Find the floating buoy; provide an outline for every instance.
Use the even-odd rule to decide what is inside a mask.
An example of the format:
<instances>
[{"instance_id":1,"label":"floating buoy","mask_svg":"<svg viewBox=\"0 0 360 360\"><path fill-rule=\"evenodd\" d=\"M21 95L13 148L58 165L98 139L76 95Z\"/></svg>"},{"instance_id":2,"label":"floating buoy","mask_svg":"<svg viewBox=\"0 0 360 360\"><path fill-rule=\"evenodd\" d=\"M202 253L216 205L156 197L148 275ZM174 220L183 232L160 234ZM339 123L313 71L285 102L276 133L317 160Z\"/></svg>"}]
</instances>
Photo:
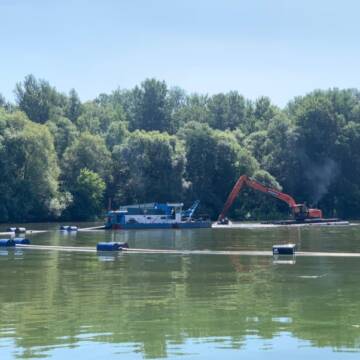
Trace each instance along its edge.
<instances>
[{"instance_id":1,"label":"floating buoy","mask_svg":"<svg viewBox=\"0 0 360 360\"><path fill-rule=\"evenodd\" d=\"M296 244L285 244L281 245L273 245L272 251L273 249L273 255L294 255L295 253L296 248Z\"/></svg>"},{"instance_id":2,"label":"floating buoy","mask_svg":"<svg viewBox=\"0 0 360 360\"><path fill-rule=\"evenodd\" d=\"M129 247L127 243L108 242L102 242L98 243L96 248L98 252L99 251L121 251L123 247L124 248L128 248Z\"/></svg>"},{"instance_id":3,"label":"floating buoy","mask_svg":"<svg viewBox=\"0 0 360 360\"><path fill-rule=\"evenodd\" d=\"M0 239L0 247L15 247L15 241L11 239Z\"/></svg>"},{"instance_id":4,"label":"floating buoy","mask_svg":"<svg viewBox=\"0 0 360 360\"><path fill-rule=\"evenodd\" d=\"M63 225L61 227L60 225L60 230L63 231L78 231L78 227L77 226Z\"/></svg>"},{"instance_id":5,"label":"floating buoy","mask_svg":"<svg viewBox=\"0 0 360 360\"><path fill-rule=\"evenodd\" d=\"M17 246L17 244L25 245L29 245L30 244L30 240L25 238L14 238L13 240Z\"/></svg>"}]
</instances>

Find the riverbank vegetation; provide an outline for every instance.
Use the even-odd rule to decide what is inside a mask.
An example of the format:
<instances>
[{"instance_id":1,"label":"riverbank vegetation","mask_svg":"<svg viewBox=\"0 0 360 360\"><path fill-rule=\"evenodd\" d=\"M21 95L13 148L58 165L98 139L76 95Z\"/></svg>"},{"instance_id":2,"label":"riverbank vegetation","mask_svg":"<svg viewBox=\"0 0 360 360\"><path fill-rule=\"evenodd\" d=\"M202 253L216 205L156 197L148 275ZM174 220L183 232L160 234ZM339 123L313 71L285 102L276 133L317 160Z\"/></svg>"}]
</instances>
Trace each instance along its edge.
<instances>
[{"instance_id":1,"label":"riverbank vegetation","mask_svg":"<svg viewBox=\"0 0 360 360\"><path fill-rule=\"evenodd\" d=\"M284 109L277 108L266 96L251 102L235 91L211 95L201 94L189 94L177 87L169 88L165 82L150 78L132 89L117 89L109 94L101 94L93 101L81 102L75 90L63 95L47 82L30 75L15 86L15 103L10 103L0 95L0 222L62 219L87 220L103 215L110 199L114 209L121 204L160 201L183 201L187 206L197 199L201 201L201 211L216 219L230 190L239 176L246 174L292 195L298 201L322 208L326 215L357 219L360 215L360 91L353 89L318 90L290 101ZM273 218L287 215L287 205L251 190L243 190L230 214L239 219Z\"/></svg>"}]
</instances>

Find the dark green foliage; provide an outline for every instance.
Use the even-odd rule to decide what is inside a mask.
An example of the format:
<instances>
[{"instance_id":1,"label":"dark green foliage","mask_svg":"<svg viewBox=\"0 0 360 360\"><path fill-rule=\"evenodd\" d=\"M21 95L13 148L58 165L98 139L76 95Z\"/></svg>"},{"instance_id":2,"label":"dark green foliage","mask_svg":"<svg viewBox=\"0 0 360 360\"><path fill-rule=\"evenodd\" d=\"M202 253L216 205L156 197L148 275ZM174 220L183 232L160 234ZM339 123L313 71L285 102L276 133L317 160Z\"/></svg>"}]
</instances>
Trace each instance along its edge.
<instances>
[{"instance_id":1,"label":"dark green foliage","mask_svg":"<svg viewBox=\"0 0 360 360\"><path fill-rule=\"evenodd\" d=\"M0 108L2 108L7 111L9 112L14 111L15 111L15 108L13 104L7 101L6 100L2 95L0 92Z\"/></svg>"},{"instance_id":2,"label":"dark green foliage","mask_svg":"<svg viewBox=\"0 0 360 360\"><path fill-rule=\"evenodd\" d=\"M5 108L6 104L6 101L2 94L0 92L0 107L1 107Z\"/></svg>"},{"instance_id":3,"label":"dark green foliage","mask_svg":"<svg viewBox=\"0 0 360 360\"><path fill-rule=\"evenodd\" d=\"M211 97L208 102L209 116L209 125L216 129L222 130L226 130L228 129L233 130L237 128L244 128L246 123L246 102L244 98L235 91L225 94L218 94Z\"/></svg>"},{"instance_id":4,"label":"dark green foliage","mask_svg":"<svg viewBox=\"0 0 360 360\"><path fill-rule=\"evenodd\" d=\"M127 125L125 122L119 121L120 122L115 122L111 123L107 131L106 136L106 144L108 148L108 149L113 150L114 146L122 144L128 135Z\"/></svg>"},{"instance_id":5,"label":"dark green foliage","mask_svg":"<svg viewBox=\"0 0 360 360\"><path fill-rule=\"evenodd\" d=\"M54 143L59 159L61 159L66 149L71 145L72 145L76 138L78 137L79 133L76 127L68 118L61 116L55 116L45 123L48 127L54 138Z\"/></svg>"},{"instance_id":6,"label":"dark green foliage","mask_svg":"<svg viewBox=\"0 0 360 360\"><path fill-rule=\"evenodd\" d=\"M73 202L67 211L69 218L79 220L87 220L96 218L103 208L103 199L106 185L102 178L96 173L86 168L82 168L77 178L72 192L73 198Z\"/></svg>"},{"instance_id":7,"label":"dark green foliage","mask_svg":"<svg viewBox=\"0 0 360 360\"><path fill-rule=\"evenodd\" d=\"M278 112L278 109L273 105L271 103L270 99L267 97L259 97L261 98L257 99L255 103L254 116L258 123L260 128L267 128L269 124L274 117Z\"/></svg>"},{"instance_id":8,"label":"dark green foliage","mask_svg":"<svg viewBox=\"0 0 360 360\"><path fill-rule=\"evenodd\" d=\"M335 158L336 163L339 164L339 174L333 188L334 197L330 198L333 209L343 216L350 217L360 213L360 139L360 123L356 123L351 120L347 125L343 127L336 143Z\"/></svg>"},{"instance_id":9,"label":"dark green foliage","mask_svg":"<svg viewBox=\"0 0 360 360\"><path fill-rule=\"evenodd\" d=\"M235 137L229 132L221 132L212 130L208 125L194 122L189 124L182 130L181 137L184 139L186 151L186 179L188 182L188 197L193 198L200 199L204 207L205 206L214 218L221 208L229 192L236 181L240 174L245 174L252 175L258 167L257 161L244 149L238 144Z\"/></svg>"},{"instance_id":10,"label":"dark green foliage","mask_svg":"<svg viewBox=\"0 0 360 360\"><path fill-rule=\"evenodd\" d=\"M204 123L208 122L209 116L209 112L207 104L208 100L208 96L193 94L186 97L185 101L183 106L177 108L173 115L174 123L179 125L179 129L187 123L194 121Z\"/></svg>"},{"instance_id":11,"label":"dark green foliage","mask_svg":"<svg viewBox=\"0 0 360 360\"><path fill-rule=\"evenodd\" d=\"M173 133L176 129L174 129L171 119L171 112L170 103L174 105L173 98L169 99L169 93L165 82L161 82L154 79L146 79L141 85L141 87L137 87L133 90L132 99L132 113L129 119L130 121L129 126L131 130L141 129L147 131L157 131Z\"/></svg>"},{"instance_id":12,"label":"dark green foliage","mask_svg":"<svg viewBox=\"0 0 360 360\"><path fill-rule=\"evenodd\" d=\"M116 199L117 203L130 202L179 201L182 193L182 182L184 167L184 156L179 141L173 136L156 132L151 132L137 131L129 135L129 136L123 145L115 147L113 153L113 167L114 181L112 185L113 194Z\"/></svg>"},{"instance_id":13,"label":"dark green foliage","mask_svg":"<svg viewBox=\"0 0 360 360\"><path fill-rule=\"evenodd\" d=\"M55 88L50 86L48 82L44 80L38 80L32 75L28 75L25 79L23 83L17 83L15 91L16 99L20 109L25 112L30 120L40 123L45 123L50 117L51 110L56 107L65 108L67 104L67 100L65 96L57 92Z\"/></svg>"},{"instance_id":14,"label":"dark green foliage","mask_svg":"<svg viewBox=\"0 0 360 360\"><path fill-rule=\"evenodd\" d=\"M251 102L235 91L213 95L187 94L178 87L169 88L164 81L149 79L132 89L118 89L110 94L100 94L96 99L82 104L75 90L71 90L68 96L60 93L47 82L28 75L15 89L17 106L10 104L0 94L0 172L2 176L0 184L0 221L54 219L63 213L66 218L88 219L100 216L110 197L114 206L131 202L182 201L189 205L196 199L201 199L201 209L216 219L229 192L239 176L246 174L292 195L296 200L320 207L327 215L360 218L360 93L357 89L316 91L293 100L282 110L273 105L267 96ZM288 212L287 205L266 195L244 188L229 215L242 219L286 217Z\"/></svg>"},{"instance_id":15,"label":"dark green foliage","mask_svg":"<svg viewBox=\"0 0 360 360\"><path fill-rule=\"evenodd\" d=\"M125 115L121 107L119 107L116 109L109 105L102 105L95 102L88 102L83 105L82 109L82 113L76 121L77 126L81 132L89 132L95 135L98 134L103 135L107 133L110 125L117 122L125 122Z\"/></svg>"},{"instance_id":16,"label":"dark green foliage","mask_svg":"<svg viewBox=\"0 0 360 360\"><path fill-rule=\"evenodd\" d=\"M0 109L0 172L1 176L0 187L0 221L12 221L35 220L40 218L45 219L58 212L62 205L61 197L58 191L58 181L59 171L52 136L46 127L29 121L23 113L17 112L8 115Z\"/></svg>"},{"instance_id":17,"label":"dark green foliage","mask_svg":"<svg viewBox=\"0 0 360 360\"><path fill-rule=\"evenodd\" d=\"M75 122L81 114L83 110L83 107L77 93L74 89L72 89L69 94L69 96L65 112L66 117L70 119L73 122Z\"/></svg>"},{"instance_id":18,"label":"dark green foliage","mask_svg":"<svg viewBox=\"0 0 360 360\"><path fill-rule=\"evenodd\" d=\"M81 169L86 168L100 175L104 179L109 178L110 164L110 152L107 150L104 139L97 135L93 135L89 133L85 132L68 147L65 152L61 163L62 173L62 178L64 179L66 187L71 193L72 191L73 184L75 184Z\"/></svg>"}]
</instances>

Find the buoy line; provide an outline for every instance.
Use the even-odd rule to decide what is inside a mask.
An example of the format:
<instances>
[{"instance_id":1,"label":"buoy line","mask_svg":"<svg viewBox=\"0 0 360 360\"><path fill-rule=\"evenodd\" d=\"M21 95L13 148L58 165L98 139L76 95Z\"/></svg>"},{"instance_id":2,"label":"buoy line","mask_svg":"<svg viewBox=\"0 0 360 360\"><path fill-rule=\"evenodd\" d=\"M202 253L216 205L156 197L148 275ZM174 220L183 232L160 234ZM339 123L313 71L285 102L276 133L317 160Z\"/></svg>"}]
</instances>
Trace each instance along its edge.
<instances>
[{"instance_id":1,"label":"buoy line","mask_svg":"<svg viewBox=\"0 0 360 360\"><path fill-rule=\"evenodd\" d=\"M273 256L273 251L268 251L226 250L190 250L156 249L130 248L122 248L121 250L116 252L143 254L158 254L181 255L224 255L229 256L233 255L242 256ZM36 250L74 252L81 252L94 253L99 252L94 248L90 247L68 246L42 245L20 245L16 245L16 248ZM336 252L311 252L297 251L295 254L296 257L352 257L356 258L360 257L360 253ZM104 251L103 253L114 253L114 251Z\"/></svg>"}]
</instances>

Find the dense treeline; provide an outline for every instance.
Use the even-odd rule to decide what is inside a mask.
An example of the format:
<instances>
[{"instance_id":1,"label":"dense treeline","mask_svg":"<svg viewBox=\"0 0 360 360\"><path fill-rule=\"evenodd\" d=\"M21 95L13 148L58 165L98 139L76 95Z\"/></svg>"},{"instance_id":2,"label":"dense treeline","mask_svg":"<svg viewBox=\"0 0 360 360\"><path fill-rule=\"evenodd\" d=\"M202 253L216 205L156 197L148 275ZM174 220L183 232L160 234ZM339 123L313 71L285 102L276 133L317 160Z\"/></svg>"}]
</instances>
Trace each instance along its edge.
<instances>
[{"instance_id":1,"label":"dense treeline","mask_svg":"<svg viewBox=\"0 0 360 360\"><path fill-rule=\"evenodd\" d=\"M127 203L162 201L182 201L188 206L196 199L201 199L202 211L214 218L220 211L228 193L240 174L246 174L293 195L297 200L322 208L326 215L357 219L360 215L360 92L355 89L316 91L293 100L283 109L278 108L265 96L253 102L246 99L235 91L213 95L187 94L180 88L169 88L165 82L149 78L131 90L118 89L109 94L101 94L92 101L82 103L74 89L67 95L59 92L47 82L30 75L15 86L16 104L9 103L0 94L0 221L19 221L65 219L87 220L102 215L110 198L114 207ZM240 196L231 214L239 218L272 218L284 215L288 210L286 204L246 189Z\"/></svg>"}]
</instances>

